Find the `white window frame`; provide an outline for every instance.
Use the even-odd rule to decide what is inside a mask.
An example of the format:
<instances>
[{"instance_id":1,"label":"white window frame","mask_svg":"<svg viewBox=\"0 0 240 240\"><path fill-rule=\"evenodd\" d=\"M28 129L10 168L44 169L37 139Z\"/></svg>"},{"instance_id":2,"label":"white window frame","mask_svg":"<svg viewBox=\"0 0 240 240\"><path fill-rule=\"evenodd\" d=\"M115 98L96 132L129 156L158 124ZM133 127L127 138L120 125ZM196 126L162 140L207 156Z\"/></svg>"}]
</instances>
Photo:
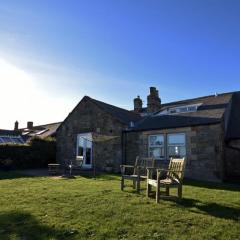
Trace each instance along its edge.
<instances>
[{"instance_id":1,"label":"white window frame","mask_svg":"<svg viewBox=\"0 0 240 240\"><path fill-rule=\"evenodd\" d=\"M186 134L184 133L170 133L168 134L167 135L167 145L166 143L167 153L168 159L170 158L169 155L169 149L170 145L172 148L173 146L178 147L185 147L185 152L186 152L185 156L182 157L186 157L187 153L186 142ZM169 136L173 136L171 135L183 135L184 137L184 144L169 144Z\"/></svg>"},{"instance_id":2,"label":"white window frame","mask_svg":"<svg viewBox=\"0 0 240 240\"><path fill-rule=\"evenodd\" d=\"M149 135L148 138L148 155L150 158L150 148L162 148L163 150L163 155L165 156L161 157L155 158L158 160L164 160L166 157L166 149L165 145L166 146L165 142L166 138L165 140L165 135L163 134L156 134L152 135ZM155 137L156 136L162 136L163 138L163 146L157 145L150 145L150 139L151 137Z\"/></svg>"},{"instance_id":3,"label":"white window frame","mask_svg":"<svg viewBox=\"0 0 240 240\"><path fill-rule=\"evenodd\" d=\"M199 103L197 104L185 105L173 107L171 107L162 111L161 111L157 114L154 116L165 115L175 115L181 113L195 112L199 110L198 109L202 104L203 103Z\"/></svg>"},{"instance_id":4,"label":"white window frame","mask_svg":"<svg viewBox=\"0 0 240 240\"><path fill-rule=\"evenodd\" d=\"M85 150L84 148L83 158L84 156L83 163L82 167L85 168L92 168L93 162L93 146L92 133L90 132L88 133L82 133L77 135L76 157L77 157L81 156L79 154L79 143L80 139L85 139L90 142L91 142L91 155L90 164L86 164L86 146L84 146Z\"/></svg>"}]
</instances>

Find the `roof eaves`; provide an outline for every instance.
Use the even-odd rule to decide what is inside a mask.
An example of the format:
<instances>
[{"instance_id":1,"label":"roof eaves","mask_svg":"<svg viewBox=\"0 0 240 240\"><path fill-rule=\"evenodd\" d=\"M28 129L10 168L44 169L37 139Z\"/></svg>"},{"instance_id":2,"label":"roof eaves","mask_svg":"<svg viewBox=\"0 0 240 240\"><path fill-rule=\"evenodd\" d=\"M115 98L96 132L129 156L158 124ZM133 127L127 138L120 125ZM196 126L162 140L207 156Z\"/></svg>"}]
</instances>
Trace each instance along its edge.
<instances>
[{"instance_id":1,"label":"roof eaves","mask_svg":"<svg viewBox=\"0 0 240 240\"><path fill-rule=\"evenodd\" d=\"M133 129L135 128L130 129L130 128L122 131L125 132L143 132L157 130L172 129L181 128L190 127L211 125L215 125L221 123L221 122L220 118L219 120L214 121L216 122L203 123L191 124L183 126L178 126L164 127L148 128L139 128Z\"/></svg>"}]
</instances>

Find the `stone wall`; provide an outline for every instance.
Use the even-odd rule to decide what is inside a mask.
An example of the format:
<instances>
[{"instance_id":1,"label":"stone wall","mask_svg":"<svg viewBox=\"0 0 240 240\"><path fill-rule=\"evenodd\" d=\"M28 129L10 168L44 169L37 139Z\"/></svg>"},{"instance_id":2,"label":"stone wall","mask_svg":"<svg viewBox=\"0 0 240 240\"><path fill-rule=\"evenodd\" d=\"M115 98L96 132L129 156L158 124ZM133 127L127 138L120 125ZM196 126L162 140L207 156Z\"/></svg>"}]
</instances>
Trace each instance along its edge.
<instances>
[{"instance_id":1,"label":"stone wall","mask_svg":"<svg viewBox=\"0 0 240 240\"><path fill-rule=\"evenodd\" d=\"M223 176L223 133L221 125L217 124L218 125L208 125L182 128L159 130L140 132L132 132L126 133L128 141L126 151L125 161L129 164L133 163L134 159L137 155L144 157L148 157L148 136L151 135L158 134L181 133L185 133L186 137L186 167L185 176L192 179L212 181L220 181ZM159 160L158 163L159 167L167 167L169 162L168 158L163 160ZM166 139L165 142L166 145Z\"/></svg>"},{"instance_id":2,"label":"stone wall","mask_svg":"<svg viewBox=\"0 0 240 240\"><path fill-rule=\"evenodd\" d=\"M228 180L240 180L240 140L234 140L230 142L229 141L228 145L225 145L225 157L224 161L225 171L225 179Z\"/></svg>"},{"instance_id":3,"label":"stone wall","mask_svg":"<svg viewBox=\"0 0 240 240\"><path fill-rule=\"evenodd\" d=\"M97 170L104 170L109 163L113 165L115 171L119 171L119 166L122 162L121 139L122 133L122 129L126 127L111 115L104 111L90 100L84 98L80 103L67 118L63 123L57 132L57 161L63 164L70 163L70 161L75 161L76 157L77 145L77 135L81 133L93 133L93 157L96 163Z\"/></svg>"}]
</instances>

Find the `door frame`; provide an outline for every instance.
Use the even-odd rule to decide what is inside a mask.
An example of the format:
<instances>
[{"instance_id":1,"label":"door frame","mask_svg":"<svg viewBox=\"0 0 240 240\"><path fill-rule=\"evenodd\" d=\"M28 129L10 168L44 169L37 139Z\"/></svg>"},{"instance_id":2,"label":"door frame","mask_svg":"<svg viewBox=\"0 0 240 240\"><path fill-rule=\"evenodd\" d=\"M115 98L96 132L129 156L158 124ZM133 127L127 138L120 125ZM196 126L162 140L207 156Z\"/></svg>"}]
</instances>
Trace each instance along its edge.
<instances>
[{"instance_id":1,"label":"door frame","mask_svg":"<svg viewBox=\"0 0 240 240\"><path fill-rule=\"evenodd\" d=\"M88 169L92 168L93 164L93 150L92 133L90 132L86 132L88 133L81 133L77 134L77 144L76 149L77 147L76 155L79 156L78 152L79 150L79 140L80 138L84 139L84 142L87 141L91 143L91 153L90 164L86 164L86 148L86 144L84 144L85 146L83 146L83 163L82 168Z\"/></svg>"}]
</instances>

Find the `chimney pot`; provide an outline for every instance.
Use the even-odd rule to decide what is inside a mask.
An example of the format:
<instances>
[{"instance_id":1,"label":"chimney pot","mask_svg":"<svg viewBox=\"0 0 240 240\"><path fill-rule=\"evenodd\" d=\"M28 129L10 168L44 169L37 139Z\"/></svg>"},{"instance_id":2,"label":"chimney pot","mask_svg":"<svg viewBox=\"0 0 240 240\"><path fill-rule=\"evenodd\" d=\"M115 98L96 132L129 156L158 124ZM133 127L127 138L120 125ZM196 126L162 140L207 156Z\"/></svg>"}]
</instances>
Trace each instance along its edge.
<instances>
[{"instance_id":1,"label":"chimney pot","mask_svg":"<svg viewBox=\"0 0 240 240\"><path fill-rule=\"evenodd\" d=\"M19 128L19 122L17 120L14 125L14 129L16 132Z\"/></svg>"},{"instance_id":2,"label":"chimney pot","mask_svg":"<svg viewBox=\"0 0 240 240\"><path fill-rule=\"evenodd\" d=\"M32 129L33 127L33 122L32 121L28 121L27 123L27 127L28 129Z\"/></svg>"},{"instance_id":3,"label":"chimney pot","mask_svg":"<svg viewBox=\"0 0 240 240\"><path fill-rule=\"evenodd\" d=\"M161 108L161 99L159 97L159 93L157 89L155 88L157 87L150 87L150 93L147 98L147 111L150 113L152 113L160 110Z\"/></svg>"},{"instance_id":4,"label":"chimney pot","mask_svg":"<svg viewBox=\"0 0 240 240\"><path fill-rule=\"evenodd\" d=\"M143 103L139 95L138 94L137 98L134 99L134 112L138 112L137 113L141 112Z\"/></svg>"}]
</instances>

